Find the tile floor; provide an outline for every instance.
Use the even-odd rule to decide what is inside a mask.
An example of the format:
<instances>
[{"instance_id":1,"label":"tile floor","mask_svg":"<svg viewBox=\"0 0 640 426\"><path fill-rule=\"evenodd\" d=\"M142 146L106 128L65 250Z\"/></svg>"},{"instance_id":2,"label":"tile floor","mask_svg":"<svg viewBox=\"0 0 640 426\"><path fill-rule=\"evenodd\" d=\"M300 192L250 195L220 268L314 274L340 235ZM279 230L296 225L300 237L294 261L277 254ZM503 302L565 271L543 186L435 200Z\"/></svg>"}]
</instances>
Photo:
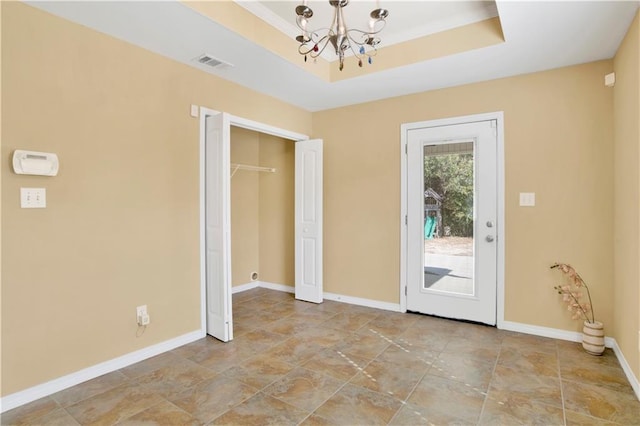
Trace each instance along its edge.
<instances>
[{"instance_id":1,"label":"tile floor","mask_svg":"<svg viewBox=\"0 0 640 426\"><path fill-rule=\"evenodd\" d=\"M640 425L640 406L614 354L608 349L602 357L588 356L578 344L501 331L494 328L412 314L400 314L328 301L318 305L296 301L288 294L259 288L234 295L235 340L227 345L209 337L4 413L1 424L54 425L98 424L103 425L262 425L267 424L290 425L372 425L381 424L404 425L510 425L525 424L548 425Z\"/></svg>"}]
</instances>

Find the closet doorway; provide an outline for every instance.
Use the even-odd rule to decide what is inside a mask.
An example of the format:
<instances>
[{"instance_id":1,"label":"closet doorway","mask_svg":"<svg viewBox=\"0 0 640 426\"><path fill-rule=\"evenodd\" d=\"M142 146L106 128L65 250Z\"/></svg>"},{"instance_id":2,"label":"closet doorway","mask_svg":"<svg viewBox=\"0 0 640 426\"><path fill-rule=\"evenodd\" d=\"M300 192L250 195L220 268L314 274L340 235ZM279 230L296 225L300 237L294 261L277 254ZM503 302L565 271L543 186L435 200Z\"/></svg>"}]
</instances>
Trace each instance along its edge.
<instances>
[{"instance_id":1,"label":"closet doorway","mask_svg":"<svg viewBox=\"0 0 640 426\"><path fill-rule=\"evenodd\" d=\"M230 197L231 221L231 257L232 293L260 285L278 288L293 293L295 285L295 228L294 224L295 164L295 141L238 127L232 125L231 130L230 161L231 171Z\"/></svg>"},{"instance_id":2,"label":"closet doorway","mask_svg":"<svg viewBox=\"0 0 640 426\"><path fill-rule=\"evenodd\" d=\"M285 179L266 179L267 174L277 173L278 168L259 164L271 160L281 162L283 171L291 176L290 153L286 153L288 143L294 145L293 182L293 214L294 264L295 295L297 299L320 303L322 299L322 140L309 140L306 136L201 107L200 112L200 160L201 286L201 325L203 331L223 341L233 340L233 328L231 296L233 283L242 286L248 263L260 266L260 176L257 176L258 216L237 209L236 222L245 223L258 219L258 261L249 253L247 262L243 252L235 269L240 276L236 281L233 277L232 224L232 175L250 172L264 174L264 198L277 193L284 199L291 196ZM271 271L273 278L290 280L290 269L287 273L287 240L286 233L288 228L282 219L271 222L272 218L265 214L264 223L278 223L284 233L279 252L286 258L280 259L281 273ZM240 129L233 131L240 139L234 155L236 162L231 161L232 144L232 127ZM249 186L242 191L255 194L255 182L248 178ZM248 233L243 229L236 239L236 247ZM260 138L266 146L261 162L260 153ZM238 207L246 206L247 200L236 197ZM269 234L274 229L266 229L264 233L267 243ZM245 163L240 161L256 159L258 164ZM283 211L279 205L267 212ZM257 155L251 152L258 147Z\"/></svg>"}]
</instances>

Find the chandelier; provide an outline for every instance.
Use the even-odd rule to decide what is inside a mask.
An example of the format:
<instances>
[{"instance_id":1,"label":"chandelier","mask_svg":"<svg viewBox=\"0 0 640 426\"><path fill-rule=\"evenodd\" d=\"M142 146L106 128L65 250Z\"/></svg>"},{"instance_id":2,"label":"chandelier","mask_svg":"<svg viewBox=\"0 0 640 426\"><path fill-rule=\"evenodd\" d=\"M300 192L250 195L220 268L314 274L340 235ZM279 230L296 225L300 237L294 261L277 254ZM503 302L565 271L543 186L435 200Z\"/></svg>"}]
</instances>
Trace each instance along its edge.
<instances>
[{"instance_id":1,"label":"chandelier","mask_svg":"<svg viewBox=\"0 0 640 426\"><path fill-rule=\"evenodd\" d=\"M369 30L349 29L346 25L343 14L343 8L349 4L349 0L329 0L329 4L335 8L331 25L327 28L308 30L309 19L314 15L312 9L307 5L307 1L303 0L302 4L298 5L295 10L297 15L296 22L302 33L295 38L300 44L298 50L306 62L308 56L314 59L321 55L330 42L339 60L339 70L343 71L345 53L351 51L358 60L358 66L362 68L364 59L371 65L373 57L378 52L376 46L382 41L376 35L384 28L389 11L380 7L376 1L377 8L370 12Z\"/></svg>"}]
</instances>

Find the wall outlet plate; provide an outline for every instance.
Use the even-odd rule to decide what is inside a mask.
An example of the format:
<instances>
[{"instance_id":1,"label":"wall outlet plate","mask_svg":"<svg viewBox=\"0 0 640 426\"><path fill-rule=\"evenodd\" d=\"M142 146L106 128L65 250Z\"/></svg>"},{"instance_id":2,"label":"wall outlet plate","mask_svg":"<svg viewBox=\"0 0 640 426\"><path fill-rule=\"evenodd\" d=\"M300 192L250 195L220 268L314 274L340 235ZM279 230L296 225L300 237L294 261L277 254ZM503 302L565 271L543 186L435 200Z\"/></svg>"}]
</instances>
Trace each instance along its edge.
<instances>
[{"instance_id":1,"label":"wall outlet plate","mask_svg":"<svg viewBox=\"0 0 640 426\"><path fill-rule=\"evenodd\" d=\"M136 308L136 314L137 312L136 321L139 326L145 326L149 324L150 322L150 318L147 311L147 305L141 305Z\"/></svg>"},{"instance_id":2,"label":"wall outlet plate","mask_svg":"<svg viewBox=\"0 0 640 426\"><path fill-rule=\"evenodd\" d=\"M26 188L22 187L24 188L20 188L21 202L21 208L46 208L46 188Z\"/></svg>"},{"instance_id":3,"label":"wall outlet plate","mask_svg":"<svg viewBox=\"0 0 640 426\"><path fill-rule=\"evenodd\" d=\"M147 313L147 305L141 305L136 308L136 319L141 317L142 315L146 315Z\"/></svg>"},{"instance_id":4,"label":"wall outlet plate","mask_svg":"<svg viewBox=\"0 0 640 426\"><path fill-rule=\"evenodd\" d=\"M522 206L532 207L535 206L535 193L521 193L519 194L520 196L519 205Z\"/></svg>"}]
</instances>

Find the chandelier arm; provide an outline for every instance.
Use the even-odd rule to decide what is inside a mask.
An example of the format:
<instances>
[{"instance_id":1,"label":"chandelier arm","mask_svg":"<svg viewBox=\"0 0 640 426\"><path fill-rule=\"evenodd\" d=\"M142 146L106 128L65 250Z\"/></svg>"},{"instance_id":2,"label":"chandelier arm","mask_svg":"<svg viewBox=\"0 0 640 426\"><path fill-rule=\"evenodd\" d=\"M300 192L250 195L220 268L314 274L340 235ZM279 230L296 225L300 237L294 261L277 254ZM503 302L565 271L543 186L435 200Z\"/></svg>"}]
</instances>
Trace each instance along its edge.
<instances>
[{"instance_id":1,"label":"chandelier arm","mask_svg":"<svg viewBox=\"0 0 640 426\"><path fill-rule=\"evenodd\" d=\"M362 44L354 40L350 40L354 42L355 43L349 43L349 47L352 52L356 58L361 59L372 57L376 56L378 52L376 47L375 46L367 45L366 43L362 43ZM354 48L353 44L360 46L369 46L371 50L366 50L362 53L361 53Z\"/></svg>"},{"instance_id":2,"label":"chandelier arm","mask_svg":"<svg viewBox=\"0 0 640 426\"><path fill-rule=\"evenodd\" d=\"M372 57L377 55L377 48L375 44L369 44L366 40L361 42L355 39L349 34L348 36L350 41L349 46L354 55L359 58ZM357 52L352 45L356 45L360 47L368 47L370 50L366 50L362 53Z\"/></svg>"},{"instance_id":3,"label":"chandelier arm","mask_svg":"<svg viewBox=\"0 0 640 426\"><path fill-rule=\"evenodd\" d=\"M352 52L355 57L361 61L364 57L366 55L366 51L365 54L361 54L355 50L353 44L351 43L349 43L349 48Z\"/></svg>"},{"instance_id":4,"label":"chandelier arm","mask_svg":"<svg viewBox=\"0 0 640 426\"><path fill-rule=\"evenodd\" d=\"M305 51L305 50L301 49L305 46L305 44L301 44L298 49L298 53L302 55L306 55L313 51L313 48L309 48L311 49Z\"/></svg>"},{"instance_id":5,"label":"chandelier arm","mask_svg":"<svg viewBox=\"0 0 640 426\"><path fill-rule=\"evenodd\" d=\"M367 45L366 40L362 41L359 41L353 37L350 33L347 33L347 37L348 37L350 43L348 44L354 44L358 46L363 46ZM365 35L368 33L364 33Z\"/></svg>"},{"instance_id":6,"label":"chandelier arm","mask_svg":"<svg viewBox=\"0 0 640 426\"><path fill-rule=\"evenodd\" d=\"M298 50L299 54L304 55L309 55L313 58L317 58L325 49L329 42L329 36L326 35L320 39L316 42L312 41L312 45L307 50L303 50L304 45L305 47L309 43L304 43L299 46ZM315 52L314 47L318 46L323 43L324 42L323 46L316 51Z\"/></svg>"},{"instance_id":7,"label":"chandelier arm","mask_svg":"<svg viewBox=\"0 0 640 426\"><path fill-rule=\"evenodd\" d=\"M316 52L311 53L310 57L315 58L316 58L321 55L329 44L329 35L325 36L316 43L316 45L320 45L324 40L324 43L322 47Z\"/></svg>"},{"instance_id":8,"label":"chandelier arm","mask_svg":"<svg viewBox=\"0 0 640 426\"><path fill-rule=\"evenodd\" d=\"M320 28L312 30L313 31L305 30L305 31L312 41L313 41L314 37L319 37L319 33L325 33L328 35L334 34L334 33L330 27L322 27L324 28ZM326 35L322 37L323 38L327 37L326 36Z\"/></svg>"},{"instance_id":9,"label":"chandelier arm","mask_svg":"<svg viewBox=\"0 0 640 426\"><path fill-rule=\"evenodd\" d=\"M377 37L372 37L369 33L364 33L360 35L363 35L361 40L354 39L353 34L348 34L348 38L350 42L355 44L361 48L359 49L366 49L368 48L377 51L377 46L381 40ZM374 56L370 54L367 54L367 56Z\"/></svg>"},{"instance_id":10,"label":"chandelier arm","mask_svg":"<svg viewBox=\"0 0 640 426\"><path fill-rule=\"evenodd\" d=\"M386 26L386 21L382 20L376 22L382 22L382 26L378 29L374 31L370 29L370 30L365 31L357 28L348 29L346 33L355 32L365 35L375 35L380 33Z\"/></svg>"}]
</instances>

